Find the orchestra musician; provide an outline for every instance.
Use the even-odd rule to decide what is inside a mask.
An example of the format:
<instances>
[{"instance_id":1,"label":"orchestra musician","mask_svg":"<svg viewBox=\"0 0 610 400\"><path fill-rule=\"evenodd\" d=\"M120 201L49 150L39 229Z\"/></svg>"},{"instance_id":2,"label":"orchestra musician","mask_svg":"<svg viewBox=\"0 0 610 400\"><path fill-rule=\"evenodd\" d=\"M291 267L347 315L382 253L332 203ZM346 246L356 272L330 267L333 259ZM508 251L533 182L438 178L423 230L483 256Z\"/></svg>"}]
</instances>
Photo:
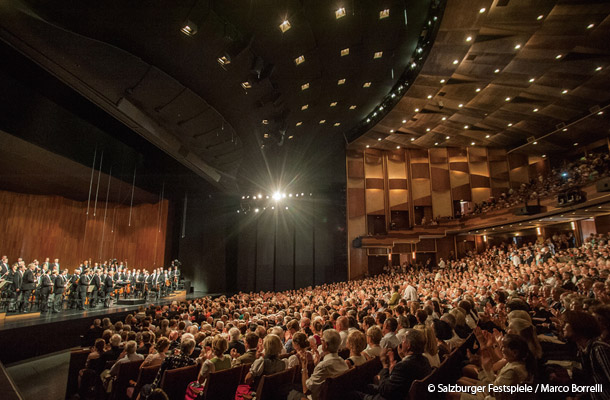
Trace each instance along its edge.
<instances>
[{"instance_id":1,"label":"orchestra musician","mask_svg":"<svg viewBox=\"0 0 610 400\"><path fill-rule=\"evenodd\" d=\"M8 257L5 255L3 255L1 260L0 263L0 278L7 279L4 277L9 275L8 274L10 270L8 261Z\"/></svg>"},{"instance_id":2,"label":"orchestra musician","mask_svg":"<svg viewBox=\"0 0 610 400\"><path fill-rule=\"evenodd\" d=\"M84 305L85 307L85 302L87 297L89 284L91 279L89 274L89 270L84 270L80 277L78 285L78 305L80 310L85 310Z\"/></svg>"},{"instance_id":3,"label":"orchestra musician","mask_svg":"<svg viewBox=\"0 0 610 400\"><path fill-rule=\"evenodd\" d=\"M19 310L21 313L25 312L26 307L29 303L30 297L36 286L36 281L34 271L35 267L35 263L30 263L24 270L22 278L21 287ZM28 309L29 312L29 306Z\"/></svg>"},{"instance_id":4,"label":"orchestra musician","mask_svg":"<svg viewBox=\"0 0 610 400\"><path fill-rule=\"evenodd\" d=\"M100 272L98 268L98 270L94 270L93 274L91 278L90 285L94 287L90 294L89 301L89 307L94 309L97 305L99 294L100 288L101 290L102 282L100 276Z\"/></svg>"},{"instance_id":5,"label":"orchestra musician","mask_svg":"<svg viewBox=\"0 0 610 400\"><path fill-rule=\"evenodd\" d=\"M53 286L53 282L47 272L49 271L43 270L40 281L40 305L39 309L42 314L48 312L48 305L49 297L52 291Z\"/></svg>"},{"instance_id":6,"label":"orchestra musician","mask_svg":"<svg viewBox=\"0 0 610 400\"><path fill-rule=\"evenodd\" d=\"M111 302L111 293L113 292L114 288L114 271L110 270L106 276L103 283L104 283L104 307L108 308L110 306Z\"/></svg>"},{"instance_id":7,"label":"orchestra musician","mask_svg":"<svg viewBox=\"0 0 610 400\"><path fill-rule=\"evenodd\" d=\"M69 280L67 274L68 270L64 270L60 275L57 275L54 281L54 297L52 313L57 313L63 309L63 301L64 293L68 284ZM54 274L56 271L55 266L54 268Z\"/></svg>"},{"instance_id":8,"label":"orchestra musician","mask_svg":"<svg viewBox=\"0 0 610 400\"><path fill-rule=\"evenodd\" d=\"M10 280L12 283L10 288L11 292L11 297L9 305L9 312L17 311L19 305L18 302L20 294L23 272L22 272L18 263L13 263L10 275Z\"/></svg>"},{"instance_id":9,"label":"orchestra musician","mask_svg":"<svg viewBox=\"0 0 610 400\"><path fill-rule=\"evenodd\" d=\"M77 267L74 272L70 279L70 289L69 302L68 307L72 309L73 308L77 308L78 304L78 289L80 278L80 271Z\"/></svg>"}]
</instances>

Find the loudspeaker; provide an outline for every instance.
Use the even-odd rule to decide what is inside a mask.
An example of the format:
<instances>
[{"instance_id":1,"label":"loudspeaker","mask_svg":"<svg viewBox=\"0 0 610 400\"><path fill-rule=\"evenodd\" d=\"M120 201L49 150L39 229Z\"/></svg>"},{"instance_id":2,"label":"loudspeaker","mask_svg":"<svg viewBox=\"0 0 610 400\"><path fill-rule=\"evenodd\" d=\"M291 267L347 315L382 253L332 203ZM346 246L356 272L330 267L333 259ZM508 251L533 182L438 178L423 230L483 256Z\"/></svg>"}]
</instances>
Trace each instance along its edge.
<instances>
[{"instance_id":1,"label":"loudspeaker","mask_svg":"<svg viewBox=\"0 0 610 400\"><path fill-rule=\"evenodd\" d=\"M352 242L352 246L355 248L361 248L362 246L362 237L360 236L358 237L356 237Z\"/></svg>"},{"instance_id":2,"label":"loudspeaker","mask_svg":"<svg viewBox=\"0 0 610 400\"><path fill-rule=\"evenodd\" d=\"M558 194L557 199L557 207L565 207L570 206L584 202L587 200L586 193L577 189L572 189Z\"/></svg>"},{"instance_id":3,"label":"loudspeaker","mask_svg":"<svg viewBox=\"0 0 610 400\"><path fill-rule=\"evenodd\" d=\"M532 215L537 214L543 212L543 207L539 206L525 206L514 210L514 215Z\"/></svg>"},{"instance_id":4,"label":"loudspeaker","mask_svg":"<svg viewBox=\"0 0 610 400\"><path fill-rule=\"evenodd\" d=\"M609 192L610 190L610 178L606 178L599 180L596 185L597 191L598 192Z\"/></svg>"}]
</instances>

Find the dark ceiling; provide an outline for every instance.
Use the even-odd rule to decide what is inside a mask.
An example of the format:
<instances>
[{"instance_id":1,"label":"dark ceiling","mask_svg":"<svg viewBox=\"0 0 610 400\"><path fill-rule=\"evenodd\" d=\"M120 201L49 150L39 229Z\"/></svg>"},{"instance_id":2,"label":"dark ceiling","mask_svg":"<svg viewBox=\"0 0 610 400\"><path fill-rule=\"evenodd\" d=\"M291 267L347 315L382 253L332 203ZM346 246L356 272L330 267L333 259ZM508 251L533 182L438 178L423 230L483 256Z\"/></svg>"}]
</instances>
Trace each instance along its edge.
<instances>
[{"instance_id":1,"label":"dark ceiling","mask_svg":"<svg viewBox=\"0 0 610 400\"><path fill-rule=\"evenodd\" d=\"M475 1L448 1L437 37L425 64L405 95L395 107L360 127L351 146L383 149L408 148L481 146L500 147L533 155L563 155L568 150L609 136L610 70L610 2L598 0L479 0Z\"/></svg>"},{"instance_id":2,"label":"dark ceiling","mask_svg":"<svg viewBox=\"0 0 610 400\"><path fill-rule=\"evenodd\" d=\"M397 0L336 2L268 1L230 1L186 0L172 2L171 8L163 1L68 1L27 0L3 2L0 8L1 38L157 146L223 190L236 191L278 185L296 188L318 184L321 180L344 181L345 133L355 127L393 88L409 64L427 18L431 1L406 2ZM231 56L229 64L222 65L216 60L227 53ZM283 33L279 26L287 20L291 27ZM187 24L193 36L180 32ZM345 15L337 19L338 9L344 9ZM294 60L301 56L306 60L298 65Z\"/></svg>"}]
</instances>

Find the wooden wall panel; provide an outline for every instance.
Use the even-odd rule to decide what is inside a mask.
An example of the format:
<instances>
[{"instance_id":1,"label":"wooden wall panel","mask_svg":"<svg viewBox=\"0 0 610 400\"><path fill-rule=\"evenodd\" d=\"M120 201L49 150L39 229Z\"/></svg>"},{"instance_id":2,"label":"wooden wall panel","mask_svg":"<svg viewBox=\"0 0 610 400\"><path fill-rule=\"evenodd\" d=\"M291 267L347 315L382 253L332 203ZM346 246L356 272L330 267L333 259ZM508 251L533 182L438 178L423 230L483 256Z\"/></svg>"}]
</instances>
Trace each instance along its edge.
<instances>
[{"instance_id":1,"label":"wooden wall panel","mask_svg":"<svg viewBox=\"0 0 610 400\"><path fill-rule=\"evenodd\" d=\"M150 269L164 264L168 209L168 201L164 200L162 204L140 204L133 207L131 214L131 226L129 226L130 206L109 203L105 222L104 217L105 202L98 202L95 217L93 213L93 201L87 217L87 202L79 202L56 196L34 195L0 191L0 241L0 252L7 255L12 262L22 256L27 262L36 259L42 262L45 257L59 258L62 266L73 269L85 259L98 262L114 258L123 260L127 259L130 266Z\"/></svg>"},{"instance_id":2,"label":"wooden wall panel","mask_svg":"<svg viewBox=\"0 0 610 400\"><path fill-rule=\"evenodd\" d=\"M415 245L418 252L432 252L436 251L436 248L435 239L423 239Z\"/></svg>"},{"instance_id":3,"label":"wooden wall panel","mask_svg":"<svg viewBox=\"0 0 610 400\"><path fill-rule=\"evenodd\" d=\"M364 163L360 160L349 160L348 163L348 177L351 178L357 179L358 178L364 178Z\"/></svg>"},{"instance_id":4,"label":"wooden wall panel","mask_svg":"<svg viewBox=\"0 0 610 400\"><path fill-rule=\"evenodd\" d=\"M384 187L384 180L380 178L367 178L366 181L366 189L383 189Z\"/></svg>"},{"instance_id":5,"label":"wooden wall panel","mask_svg":"<svg viewBox=\"0 0 610 400\"><path fill-rule=\"evenodd\" d=\"M428 163L412 163L411 165L412 177L414 179L428 179L430 178L429 167Z\"/></svg>"},{"instance_id":6,"label":"wooden wall panel","mask_svg":"<svg viewBox=\"0 0 610 400\"><path fill-rule=\"evenodd\" d=\"M448 191L450 188L450 182L449 171L443 168L431 167L431 182L433 191Z\"/></svg>"},{"instance_id":7,"label":"wooden wall panel","mask_svg":"<svg viewBox=\"0 0 610 400\"><path fill-rule=\"evenodd\" d=\"M348 188L347 196L348 198L348 202L349 218L352 218L364 215L365 213L365 190L357 188Z\"/></svg>"},{"instance_id":8,"label":"wooden wall panel","mask_svg":"<svg viewBox=\"0 0 610 400\"><path fill-rule=\"evenodd\" d=\"M407 179L389 179L389 189L392 190L406 190L407 188Z\"/></svg>"}]
</instances>

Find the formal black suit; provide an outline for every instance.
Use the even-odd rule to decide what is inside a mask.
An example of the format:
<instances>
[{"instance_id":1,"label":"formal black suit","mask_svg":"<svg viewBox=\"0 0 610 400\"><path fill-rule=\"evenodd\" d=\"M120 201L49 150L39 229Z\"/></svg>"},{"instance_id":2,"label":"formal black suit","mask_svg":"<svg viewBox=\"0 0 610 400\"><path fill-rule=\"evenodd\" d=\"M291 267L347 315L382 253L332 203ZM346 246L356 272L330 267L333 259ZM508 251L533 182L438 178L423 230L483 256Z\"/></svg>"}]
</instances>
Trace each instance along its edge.
<instances>
[{"instance_id":1,"label":"formal black suit","mask_svg":"<svg viewBox=\"0 0 610 400\"><path fill-rule=\"evenodd\" d=\"M407 397L412 383L415 380L421 379L429 375L432 370L428 360L422 354L417 355L411 355L406 357L395 365L391 373L387 368L382 369L379 375L380 379L379 384L376 388L377 393L373 394L367 394L359 392L352 393L354 399L375 400L402 400Z\"/></svg>"},{"instance_id":2,"label":"formal black suit","mask_svg":"<svg viewBox=\"0 0 610 400\"><path fill-rule=\"evenodd\" d=\"M48 304L49 296L51 293L54 283L50 276L48 274L44 274L41 276L40 299L40 303L39 310L44 313L48 311Z\"/></svg>"},{"instance_id":3,"label":"formal black suit","mask_svg":"<svg viewBox=\"0 0 610 400\"><path fill-rule=\"evenodd\" d=\"M8 274L9 270L9 267L7 263L0 263L0 277L5 276L3 275Z\"/></svg>"},{"instance_id":4,"label":"formal black suit","mask_svg":"<svg viewBox=\"0 0 610 400\"><path fill-rule=\"evenodd\" d=\"M20 312L24 312L27 305L28 305L30 297L36 286L36 279L33 271L29 269L26 269L23 275L21 287L21 301L19 307Z\"/></svg>"},{"instance_id":5,"label":"formal black suit","mask_svg":"<svg viewBox=\"0 0 610 400\"><path fill-rule=\"evenodd\" d=\"M101 281L100 276L96 274L94 274L91 279L91 280L90 284L94 286L94 288L92 292L90 297L89 304L91 308L95 307L97 305L98 297L98 293L101 287L102 282Z\"/></svg>"},{"instance_id":6,"label":"formal black suit","mask_svg":"<svg viewBox=\"0 0 610 400\"><path fill-rule=\"evenodd\" d=\"M84 311L85 300L87 296L87 293L88 287L90 283L91 277L83 273L80 277L79 281L78 290L78 304L80 309Z\"/></svg>"},{"instance_id":7,"label":"formal black suit","mask_svg":"<svg viewBox=\"0 0 610 400\"><path fill-rule=\"evenodd\" d=\"M109 307L111 300L110 295L114 289L114 281L112 277L113 276L107 275L103 281L104 285L104 305L105 307Z\"/></svg>"},{"instance_id":8,"label":"formal black suit","mask_svg":"<svg viewBox=\"0 0 610 400\"><path fill-rule=\"evenodd\" d=\"M19 307L19 303L18 303L20 296L22 281L22 272L18 270L10 273L10 279L12 283L11 288L11 303L9 306L9 311L15 311Z\"/></svg>"},{"instance_id":9,"label":"formal black suit","mask_svg":"<svg viewBox=\"0 0 610 400\"><path fill-rule=\"evenodd\" d=\"M68 282L67 277L63 275L55 276L54 283L54 293L55 295L53 303L53 312L58 312L62 310L63 306L63 295L66 289Z\"/></svg>"}]
</instances>

